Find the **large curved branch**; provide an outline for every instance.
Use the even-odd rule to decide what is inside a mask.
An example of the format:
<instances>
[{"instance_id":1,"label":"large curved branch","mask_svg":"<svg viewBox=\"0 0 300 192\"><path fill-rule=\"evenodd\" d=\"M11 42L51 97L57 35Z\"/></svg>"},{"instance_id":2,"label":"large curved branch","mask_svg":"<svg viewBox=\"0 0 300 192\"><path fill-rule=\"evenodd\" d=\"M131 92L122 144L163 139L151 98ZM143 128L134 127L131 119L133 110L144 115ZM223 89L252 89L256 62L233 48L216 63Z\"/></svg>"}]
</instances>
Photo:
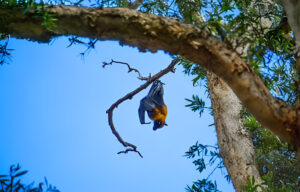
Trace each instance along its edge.
<instances>
[{"instance_id":1,"label":"large curved branch","mask_svg":"<svg viewBox=\"0 0 300 192\"><path fill-rule=\"evenodd\" d=\"M0 28L0 32L5 33L17 38L24 38L41 41L49 41L52 37L66 35L73 35L85 37L96 38L103 40L118 40L121 44L125 44L138 47L141 51L148 50L154 52L158 50L164 50L172 54L180 55L185 57L191 61L200 65L220 76L232 89L247 108L263 126L271 130L284 140L290 142L300 150L300 107L290 106L272 97L265 85L256 73L228 46L217 38L210 36L207 32L192 25L183 24L178 21L123 8L105 8L101 9L81 7L61 6L49 6L44 9L57 18L56 27L52 29L47 29L41 25L43 19L34 17L35 10L31 10L24 16L22 10L17 11L6 8L0 8Z\"/></svg>"}]
</instances>

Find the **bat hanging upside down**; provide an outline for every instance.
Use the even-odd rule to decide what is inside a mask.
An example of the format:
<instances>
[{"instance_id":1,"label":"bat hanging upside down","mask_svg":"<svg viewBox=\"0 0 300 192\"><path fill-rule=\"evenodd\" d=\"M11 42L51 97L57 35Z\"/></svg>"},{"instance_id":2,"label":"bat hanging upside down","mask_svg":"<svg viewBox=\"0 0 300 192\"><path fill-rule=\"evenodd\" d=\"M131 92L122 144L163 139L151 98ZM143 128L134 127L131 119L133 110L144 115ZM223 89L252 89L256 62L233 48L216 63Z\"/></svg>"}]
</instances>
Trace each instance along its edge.
<instances>
[{"instance_id":1,"label":"bat hanging upside down","mask_svg":"<svg viewBox=\"0 0 300 192\"><path fill-rule=\"evenodd\" d=\"M145 123L145 112L147 111L148 115L150 119L154 120L154 124L153 129L154 131L158 129L158 128L162 128L164 125L168 126L165 122L167 114L167 108L164 102L163 97L164 92L163 87L163 83L159 80L157 80L153 82L152 86L149 91L148 95L141 100L140 102L140 106L138 111L141 124L149 124L152 122Z\"/></svg>"}]
</instances>

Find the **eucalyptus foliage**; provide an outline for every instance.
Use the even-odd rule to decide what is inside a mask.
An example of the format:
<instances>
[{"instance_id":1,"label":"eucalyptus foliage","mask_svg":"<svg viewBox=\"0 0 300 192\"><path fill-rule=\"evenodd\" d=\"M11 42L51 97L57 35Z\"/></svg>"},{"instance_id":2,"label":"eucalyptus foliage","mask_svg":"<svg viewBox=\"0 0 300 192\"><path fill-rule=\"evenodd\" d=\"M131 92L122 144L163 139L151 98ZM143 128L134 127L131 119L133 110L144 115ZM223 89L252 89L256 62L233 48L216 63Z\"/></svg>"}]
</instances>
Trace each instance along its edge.
<instances>
[{"instance_id":1,"label":"eucalyptus foliage","mask_svg":"<svg viewBox=\"0 0 300 192\"><path fill-rule=\"evenodd\" d=\"M40 182L36 187L34 184L34 182L27 184L22 183L20 178L25 175L28 171L24 170L21 170L21 168L19 164L15 165L11 165L9 170L9 174L5 175L0 174L0 192L60 192L56 187L51 185L52 184L48 184L46 177L44 178L44 182Z\"/></svg>"}]
</instances>

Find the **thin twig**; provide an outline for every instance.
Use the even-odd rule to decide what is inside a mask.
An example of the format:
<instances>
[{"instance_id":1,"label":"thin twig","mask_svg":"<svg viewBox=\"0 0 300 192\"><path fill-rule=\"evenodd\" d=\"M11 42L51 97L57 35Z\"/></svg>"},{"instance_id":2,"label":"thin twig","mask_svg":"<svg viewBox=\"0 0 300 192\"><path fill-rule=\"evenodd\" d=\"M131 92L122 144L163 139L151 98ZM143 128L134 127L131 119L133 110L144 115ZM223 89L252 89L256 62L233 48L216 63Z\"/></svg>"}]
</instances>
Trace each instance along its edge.
<instances>
[{"instance_id":1,"label":"thin twig","mask_svg":"<svg viewBox=\"0 0 300 192\"><path fill-rule=\"evenodd\" d=\"M217 165L210 173L206 178L206 180L209 179L210 176L214 173L217 168L222 168L222 166L221 166L223 162L221 160Z\"/></svg>"},{"instance_id":2,"label":"thin twig","mask_svg":"<svg viewBox=\"0 0 300 192\"><path fill-rule=\"evenodd\" d=\"M108 62L103 62L103 63L102 67L105 68L105 66L110 65L112 65L114 63L127 65L128 69L128 73L132 72L133 71L137 73L138 73L139 77L138 75L138 79L143 80L149 81L147 80L151 77L149 74L149 77L146 77L142 76L140 72L138 72L140 71L136 69L131 67L130 66L129 64L125 62L115 61L112 59L111 62L107 63Z\"/></svg>"},{"instance_id":3,"label":"thin twig","mask_svg":"<svg viewBox=\"0 0 300 192\"><path fill-rule=\"evenodd\" d=\"M154 76L148 78L147 82L142 85L133 91L129 93L115 102L111 106L106 112L107 114L108 112L108 119L109 125L111 129L113 134L117 137L118 141L125 147L130 147L126 149L126 150L118 152L118 154L123 153L128 153L129 151L133 151L138 153L142 159L143 157L139 151L138 151L136 146L123 140L119 133L117 131L113 123L113 110L118 107L118 105L125 101L125 100L132 99L132 97L144 89L145 89L153 82L169 72L175 72L175 70L174 66L178 63L179 59L180 58L175 58L177 59L172 60L171 64L168 67L154 75ZM131 67L128 64L129 68Z\"/></svg>"}]
</instances>

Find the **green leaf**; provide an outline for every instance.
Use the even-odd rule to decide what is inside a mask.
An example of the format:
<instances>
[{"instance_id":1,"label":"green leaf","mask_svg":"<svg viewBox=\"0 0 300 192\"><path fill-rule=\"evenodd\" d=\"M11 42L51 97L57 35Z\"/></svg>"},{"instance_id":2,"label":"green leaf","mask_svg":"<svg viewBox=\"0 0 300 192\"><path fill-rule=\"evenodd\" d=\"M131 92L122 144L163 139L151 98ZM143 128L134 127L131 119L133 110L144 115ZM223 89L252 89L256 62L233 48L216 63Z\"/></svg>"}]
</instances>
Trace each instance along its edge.
<instances>
[{"instance_id":1,"label":"green leaf","mask_svg":"<svg viewBox=\"0 0 300 192\"><path fill-rule=\"evenodd\" d=\"M23 171L18 173L13 177L19 177L27 173L29 171Z\"/></svg>"}]
</instances>

